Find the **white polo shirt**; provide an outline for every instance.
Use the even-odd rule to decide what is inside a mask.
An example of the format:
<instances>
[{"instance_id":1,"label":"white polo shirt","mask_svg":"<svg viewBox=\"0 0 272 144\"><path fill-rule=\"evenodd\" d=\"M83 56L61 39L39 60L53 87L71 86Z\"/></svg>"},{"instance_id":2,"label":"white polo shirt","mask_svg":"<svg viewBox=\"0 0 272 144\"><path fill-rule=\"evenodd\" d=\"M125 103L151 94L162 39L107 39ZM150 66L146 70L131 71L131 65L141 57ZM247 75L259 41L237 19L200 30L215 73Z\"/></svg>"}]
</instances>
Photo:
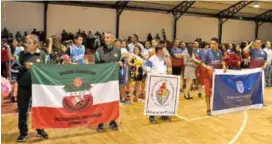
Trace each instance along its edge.
<instances>
[{"instance_id":1,"label":"white polo shirt","mask_svg":"<svg viewBox=\"0 0 272 144\"><path fill-rule=\"evenodd\" d=\"M167 68L166 61L164 57L160 57L156 55L153 55L153 56L149 58L149 59L146 63L146 70L151 73L162 74L167 74Z\"/></svg>"},{"instance_id":2,"label":"white polo shirt","mask_svg":"<svg viewBox=\"0 0 272 144\"><path fill-rule=\"evenodd\" d=\"M272 58L272 49L270 48L265 48L264 50L267 54L267 62L266 60L267 64L271 64Z\"/></svg>"}]
</instances>

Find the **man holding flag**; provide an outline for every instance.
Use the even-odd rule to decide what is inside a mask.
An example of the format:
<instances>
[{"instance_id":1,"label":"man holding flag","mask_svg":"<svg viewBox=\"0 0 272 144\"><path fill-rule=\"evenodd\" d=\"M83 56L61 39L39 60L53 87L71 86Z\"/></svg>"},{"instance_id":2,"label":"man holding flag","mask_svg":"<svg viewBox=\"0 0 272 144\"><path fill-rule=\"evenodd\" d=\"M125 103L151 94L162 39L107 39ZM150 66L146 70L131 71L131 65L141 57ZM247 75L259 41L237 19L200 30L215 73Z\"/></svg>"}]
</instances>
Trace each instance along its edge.
<instances>
[{"instance_id":1,"label":"man holding flag","mask_svg":"<svg viewBox=\"0 0 272 144\"><path fill-rule=\"evenodd\" d=\"M203 66L207 69L205 70L208 75L205 76L204 79L205 92L206 98L207 114L210 115L211 115L210 102L212 93L211 88L212 90L212 74L215 70L216 69L221 69L223 68L226 73L226 68L225 63L223 60L223 54L221 50L219 48L219 40L215 37L211 39L210 46L211 48L208 49L203 53L202 58Z\"/></svg>"},{"instance_id":2,"label":"man holding flag","mask_svg":"<svg viewBox=\"0 0 272 144\"><path fill-rule=\"evenodd\" d=\"M47 57L49 56L38 48L39 44L39 40L37 36L32 34L27 36L26 35L25 41L26 39L26 51L22 51L19 56L19 62L21 66L19 70L19 74L17 80L19 88L18 93L18 117L19 115L18 125L20 133L19 137L17 138L17 142L24 142L28 136L28 120L27 122L28 117L28 113L30 105L32 94L31 72L31 68L34 63L40 63L40 64L49 62L48 61ZM46 132L42 129L36 129L37 133L36 135L37 137L48 138L48 136ZM49 54L53 50L49 47L48 52Z\"/></svg>"},{"instance_id":3,"label":"man holding flag","mask_svg":"<svg viewBox=\"0 0 272 144\"><path fill-rule=\"evenodd\" d=\"M120 48L115 48L114 45L114 37L112 33L108 32L107 31L104 35L104 37L105 45L102 46L98 48L95 54L95 63L102 63L115 62L119 62L120 67L123 67L121 51ZM117 124L116 124L115 120L112 120L109 125L110 125L110 128L114 130L118 130L119 129ZM104 130L103 123L100 123L97 128L97 132L103 132Z\"/></svg>"}]
</instances>

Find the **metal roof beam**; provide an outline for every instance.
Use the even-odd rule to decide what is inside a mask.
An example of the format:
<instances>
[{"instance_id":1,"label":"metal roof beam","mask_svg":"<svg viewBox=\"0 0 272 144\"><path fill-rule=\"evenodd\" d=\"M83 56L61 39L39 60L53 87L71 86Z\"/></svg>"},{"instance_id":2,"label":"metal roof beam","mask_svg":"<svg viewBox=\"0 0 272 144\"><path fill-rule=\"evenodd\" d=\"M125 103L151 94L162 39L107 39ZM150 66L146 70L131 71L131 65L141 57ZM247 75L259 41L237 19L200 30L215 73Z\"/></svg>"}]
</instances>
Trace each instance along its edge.
<instances>
[{"instance_id":1,"label":"metal roof beam","mask_svg":"<svg viewBox=\"0 0 272 144\"><path fill-rule=\"evenodd\" d=\"M178 20L182 15L188 11L191 6L196 2L194 1L184 1L180 3L171 10L175 20Z\"/></svg>"},{"instance_id":2,"label":"metal roof beam","mask_svg":"<svg viewBox=\"0 0 272 144\"><path fill-rule=\"evenodd\" d=\"M129 1L117 1L115 5L117 11L117 15L121 15L121 14L126 7Z\"/></svg>"},{"instance_id":3,"label":"metal roof beam","mask_svg":"<svg viewBox=\"0 0 272 144\"><path fill-rule=\"evenodd\" d=\"M221 23L223 23L227 21L227 20L231 18L245 7L253 2L254 1L240 1L238 2L233 5L232 5L226 9L218 13L217 16L221 21Z\"/></svg>"},{"instance_id":4,"label":"metal roof beam","mask_svg":"<svg viewBox=\"0 0 272 144\"><path fill-rule=\"evenodd\" d=\"M194 1L184 1L180 3L171 10L172 13L174 18L173 33L173 38L176 39L177 27L177 23L180 17L187 12L190 7L196 2Z\"/></svg>"},{"instance_id":5,"label":"metal roof beam","mask_svg":"<svg viewBox=\"0 0 272 144\"><path fill-rule=\"evenodd\" d=\"M123 11L126 7L127 6L129 1L117 1L114 6L116 10L116 37L119 38L119 29L120 17Z\"/></svg>"},{"instance_id":6,"label":"metal roof beam","mask_svg":"<svg viewBox=\"0 0 272 144\"><path fill-rule=\"evenodd\" d=\"M48 4L65 5L75 6L90 7L103 8L116 9L116 5L105 4L101 3L84 2L68 1L48 1ZM145 11L155 12L164 13L168 13L173 11L171 11L162 9L154 8L137 7L133 6L129 6L127 5L124 9L128 10ZM188 12L188 11L184 13L190 15L190 14L202 16L207 17L211 17L218 18L218 16L213 14L204 13L194 12ZM243 20L252 21L256 21L255 17L245 17L233 16L229 19ZM40 1L24 1L22 2L35 3L43 3ZM264 19L260 21L262 21L263 22L271 22L271 20L265 19Z\"/></svg>"},{"instance_id":7,"label":"metal roof beam","mask_svg":"<svg viewBox=\"0 0 272 144\"><path fill-rule=\"evenodd\" d=\"M272 9L271 9L267 11L256 16L255 15L255 20L259 22L268 21L272 22Z\"/></svg>"}]
</instances>

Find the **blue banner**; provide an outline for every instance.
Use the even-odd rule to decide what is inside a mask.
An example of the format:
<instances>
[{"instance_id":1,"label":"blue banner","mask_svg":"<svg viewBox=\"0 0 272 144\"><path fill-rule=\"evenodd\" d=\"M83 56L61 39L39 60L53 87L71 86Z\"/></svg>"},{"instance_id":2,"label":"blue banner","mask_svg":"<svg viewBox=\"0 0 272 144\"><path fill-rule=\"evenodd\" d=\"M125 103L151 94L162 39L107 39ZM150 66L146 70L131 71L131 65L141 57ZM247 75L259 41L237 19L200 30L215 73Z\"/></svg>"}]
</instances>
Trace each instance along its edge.
<instances>
[{"instance_id":1,"label":"blue banner","mask_svg":"<svg viewBox=\"0 0 272 144\"><path fill-rule=\"evenodd\" d=\"M232 112L237 111L241 111L246 110L250 108L259 108L263 106L263 74L262 70L256 69L252 70L250 70L238 71L232 70L226 73L219 72L215 72L214 77L213 95L212 100L212 113L213 115Z\"/></svg>"}]
</instances>

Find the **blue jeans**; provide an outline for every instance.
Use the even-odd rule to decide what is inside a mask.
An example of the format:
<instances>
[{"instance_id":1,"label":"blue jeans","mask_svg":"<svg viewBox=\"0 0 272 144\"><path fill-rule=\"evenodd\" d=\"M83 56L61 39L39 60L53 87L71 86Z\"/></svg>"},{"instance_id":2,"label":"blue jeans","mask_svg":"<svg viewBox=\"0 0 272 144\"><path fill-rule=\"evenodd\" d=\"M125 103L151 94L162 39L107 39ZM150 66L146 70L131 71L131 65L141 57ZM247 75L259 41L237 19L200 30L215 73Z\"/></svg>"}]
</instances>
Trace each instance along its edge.
<instances>
[{"instance_id":1,"label":"blue jeans","mask_svg":"<svg viewBox=\"0 0 272 144\"><path fill-rule=\"evenodd\" d=\"M270 64L266 66L265 73L266 86L271 86L271 78L272 72L272 68L271 64Z\"/></svg>"}]
</instances>

